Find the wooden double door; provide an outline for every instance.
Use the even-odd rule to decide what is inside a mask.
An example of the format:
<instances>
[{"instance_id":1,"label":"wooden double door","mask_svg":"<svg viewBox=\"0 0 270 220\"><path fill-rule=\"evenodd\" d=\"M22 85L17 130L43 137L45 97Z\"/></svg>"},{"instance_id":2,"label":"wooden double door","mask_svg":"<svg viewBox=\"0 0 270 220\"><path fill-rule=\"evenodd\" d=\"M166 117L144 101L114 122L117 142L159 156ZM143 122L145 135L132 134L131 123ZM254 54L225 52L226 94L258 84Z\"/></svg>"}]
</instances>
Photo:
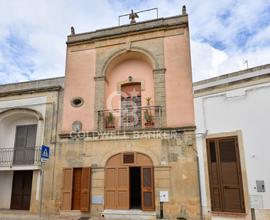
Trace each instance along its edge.
<instances>
[{"instance_id":1,"label":"wooden double door","mask_svg":"<svg viewBox=\"0 0 270 220\"><path fill-rule=\"evenodd\" d=\"M105 191L106 196L105 201L105 208L110 209L117 209L121 210L132 209L141 209L146 211L150 211L154 210L154 198L153 167L112 167L110 168L106 168L106 175L105 180L106 184Z\"/></svg>"},{"instance_id":2,"label":"wooden double door","mask_svg":"<svg viewBox=\"0 0 270 220\"><path fill-rule=\"evenodd\" d=\"M12 194L11 200L11 204L10 208L12 209L19 210L29 210L30 208L31 195L32 185L32 181L33 171L14 171L13 179Z\"/></svg>"},{"instance_id":3,"label":"wooden double door","mask_svg":"<svg viewBox=\"0 0 270 220\"><path fill-rule=\"evenodd\" d=\"M144 156L140 154L136 154L138 160L134 160L132 165L122 163L125 160L118 159L117 161L117 157L125 156L121 154L112 159L117 163L112 163L112 165L107 166L105 172L105 209L116 209L120 210L135 209L141 209L147 211L152 211L155 209L154 200L154 169L152 165L147 165L139 166L139 161Z\"/></svg>"},{"instance_id":4,"label":"wooden double door","mask_svg":"<svg viewBox=\"0 0 270 220\"><path fill-rule=\"evenodd\" d=\"M207 139L208 162L210 185L211 199L212 211L241 213L245 212L244 197L243 193L242 178L241 172L239 151L238 146L237 137L224 137L226 138Z\"/></svg>"},{"instance_id":5,"label":"wooden double door","mask_svg":"<svg viewBox=\"0 0 270 220\"><path fill-rule=\"evenodd\" d=\"M84 212L88 212L90 208L90 204L91 184L91 168L89 167L84 167L80 168L64 168L63 171L63 177L62 196L62 200L61 209L64 210L79 210Z\"/></svg>"}]
</instances>

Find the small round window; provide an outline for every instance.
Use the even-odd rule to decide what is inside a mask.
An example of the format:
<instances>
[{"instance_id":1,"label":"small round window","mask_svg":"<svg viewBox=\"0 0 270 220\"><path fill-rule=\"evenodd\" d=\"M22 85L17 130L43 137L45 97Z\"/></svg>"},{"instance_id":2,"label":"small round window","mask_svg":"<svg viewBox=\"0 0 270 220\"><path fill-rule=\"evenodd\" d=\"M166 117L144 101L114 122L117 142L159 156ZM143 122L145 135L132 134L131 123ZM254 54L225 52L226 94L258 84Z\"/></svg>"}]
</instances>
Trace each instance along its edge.
<instances>
[{"instance_id":1,"label":"small round window","mask_svg":"<svg viewBox=\"0 0 270 220\"><path fill-rule=\"evenodd\" d=\"M75 97L77 98L73 98L71 102L71 105L74 107L79 107L83 105L83 99L80 97Z\"/></svg>"}]
</instances>

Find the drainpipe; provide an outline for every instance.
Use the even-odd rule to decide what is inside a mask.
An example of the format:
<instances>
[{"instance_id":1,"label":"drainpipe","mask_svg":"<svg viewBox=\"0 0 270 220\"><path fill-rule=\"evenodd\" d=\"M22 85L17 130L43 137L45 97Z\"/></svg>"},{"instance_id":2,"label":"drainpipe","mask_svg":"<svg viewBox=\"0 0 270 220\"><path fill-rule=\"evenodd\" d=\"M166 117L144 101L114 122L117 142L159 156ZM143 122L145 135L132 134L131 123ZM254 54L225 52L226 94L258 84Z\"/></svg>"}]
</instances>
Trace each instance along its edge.
<instances>
[{"instance_id":1,"label":"drainpipe","mask_svg":"<svg viewBox=\"0 0 270 220\"><path fill-rule=\"evenodd\" d=\"M52 178L52 184L51 195L51 199L54 200L55 193L54 192L55 173L56 161L56 153L57 147L58 131L59 114L60 98L60 94L61 90L60 88L57 92L57 103L56 108L54 112L55 115L56 113L56 116L54 117L56 117L54 122L52 123L55 123L55 129L54 146L54 153L53 168L52 173L53 171Z\"/></svg>"},{"instance_id":2,"label":"drainpipe","mask_svg":"<svg viewBox=\"0 0 270 220\"><path fill-rule=\"evenodd\" d=\"M196 157L197 159L197 172L198 178L199 192L200 208L200 219L202 220L203 218L202 202L201 188L200 173L199 157L197 153Z\"/></svg>"}]
</instances>

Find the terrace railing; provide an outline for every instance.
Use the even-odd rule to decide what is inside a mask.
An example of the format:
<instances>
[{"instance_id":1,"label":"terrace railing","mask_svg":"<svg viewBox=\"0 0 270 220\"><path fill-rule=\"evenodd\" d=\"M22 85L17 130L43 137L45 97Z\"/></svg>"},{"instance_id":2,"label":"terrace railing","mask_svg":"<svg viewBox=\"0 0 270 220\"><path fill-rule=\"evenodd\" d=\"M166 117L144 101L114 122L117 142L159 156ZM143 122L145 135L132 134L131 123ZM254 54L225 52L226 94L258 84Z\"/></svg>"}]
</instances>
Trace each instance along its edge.
<instances>
[{"instance_id":1,"label":"terrace railing","mask_svg":"<svg viewBox=\"0 0 270 220\"><path fill-rule=\"evenodd\" d=\"M0 166L7 166L26 165L39 165L40 163L40 147L21 147L23 148L18 147L14 148L1 148L0 146Z\"/></svg>"},{"instance_id":2,"label":"terrace railing","mask_svg":"<svg viewBox=\"0 0 270 220\"><path fill-rule=\"evenodd\" d=\"M162 120L162 112L160 106L148 106L144 107L139 107L127 108L107 110L103 110L98 112L98 126L99 130L134 130L143 129L160 128Z\"/></svg>"}]
</instances>

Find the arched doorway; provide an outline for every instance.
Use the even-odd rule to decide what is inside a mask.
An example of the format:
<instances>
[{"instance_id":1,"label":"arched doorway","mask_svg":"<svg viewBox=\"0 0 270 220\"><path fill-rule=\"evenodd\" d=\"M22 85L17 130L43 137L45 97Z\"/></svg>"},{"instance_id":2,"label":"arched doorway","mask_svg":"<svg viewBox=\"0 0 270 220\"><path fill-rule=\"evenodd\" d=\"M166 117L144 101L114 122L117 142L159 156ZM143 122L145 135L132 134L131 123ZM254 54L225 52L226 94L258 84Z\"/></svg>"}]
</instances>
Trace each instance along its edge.
<instances>
[{"instance_id":1,"label":"arched doorway","mask_svg":"<svg viewBox=\"0 0 270 220\"><path fill-rule=\"evenodd\" d=\"M154 173L152 160L147 156L141 153L135 152L123 152L115 155L108 159L105 170L105 209L116 209L120 210L127 209L141 209L147 211L153 211L155 206L154 205Z\"/></svg>"}]
</instances>

